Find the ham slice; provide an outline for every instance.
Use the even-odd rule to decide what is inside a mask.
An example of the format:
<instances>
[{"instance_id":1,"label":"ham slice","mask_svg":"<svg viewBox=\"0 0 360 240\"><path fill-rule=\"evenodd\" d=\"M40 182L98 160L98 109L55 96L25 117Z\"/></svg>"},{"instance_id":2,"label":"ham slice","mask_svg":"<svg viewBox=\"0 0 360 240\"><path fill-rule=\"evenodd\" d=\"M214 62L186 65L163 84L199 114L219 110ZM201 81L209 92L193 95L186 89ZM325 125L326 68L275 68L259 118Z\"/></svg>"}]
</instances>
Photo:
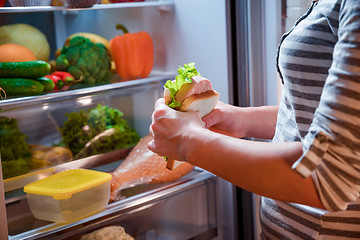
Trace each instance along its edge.
<instances>
[{"instance_id":1,"label":"ham slice","mask_svg":"<svg viewBox=\"0 0 360 240\"><path fill-rule=\"evenodd\" d=\"M212 90L212 83L207 79L201 76L193 76L192 78L191 76L192 82L190 83L184 83L179 90L175 96L175 100L178 102L183 103L184 100L192 95L197 94L199 94ZM171 101L170 96L170 90L166 88L164 88L164 93L165 103L169 103ZM173 80L174 83L177 80Z\"/></svg>"},{"instance_id":2,"label":"ham slice","mask_svg":"<svg viewBox=\"0 0 360 240\"><path fill-rule=\"evenodd\" d=\"M207 79L201 76L193 76L194 77L191 77L192 81L191 83L187 83L183 84L175 96L175 100L181 103L187 98L195 94L200 94L210 90L212 90L212 83Z\"/></svg>"},{"instance_id":3,"label":"ham slice","mask_svg":"<svg viewBox=\"0 0 360 240\"><path fill-rule=\"evenodd\" d=\"M113 201L119 200L119 191L131 187L143 184L161 183L172 182L184 176L193 170L193 166L187 163L182 164L174 170L170 170L166 168L166 160L161 156L149 150L147 146L152 139L151 134L141 138L136 147L134 147L124 161L120 165L112 174L113 177L111 183L111 195L110 199Z\"/></svg>"}]
</instances>

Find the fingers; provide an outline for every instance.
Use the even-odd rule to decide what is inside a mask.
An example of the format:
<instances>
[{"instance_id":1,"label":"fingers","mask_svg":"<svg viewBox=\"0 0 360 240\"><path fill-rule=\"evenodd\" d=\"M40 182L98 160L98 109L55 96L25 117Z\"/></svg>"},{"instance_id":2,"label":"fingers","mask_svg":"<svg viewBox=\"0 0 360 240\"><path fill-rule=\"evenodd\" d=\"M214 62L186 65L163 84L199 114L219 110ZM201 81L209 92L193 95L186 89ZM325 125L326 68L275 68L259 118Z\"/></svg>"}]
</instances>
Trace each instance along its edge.
<instances>
[{"instance_id":1,"label":"fingers","mask_svg":"<svg viewBox=\"0 0 360 240\"><path fill-rule=\"evenodd\" d=\"M162 97L155 102L155 107L154 111L152 115L152 120L153 122L157 119L163 116L164 115L166 110L170 110L171 108L166 105L164 100Z\"/></svg>"},{"instance_id":2,"label":"fingers","mask_svg":"<svg viewBox=\"0 0 360 240\"><path fill-rule=\"evenodd\" d=\"M154 140L151 140L148 144L148 149L153 152L155 152L155 145Z\"/></svg>"},{"instance_id":3,"label":"fingers","mask_svg":"<svg viewBox=\"0 0 360 240\"><path fill-rule=\"evenodd\" d=\"M167 120L171 114L171 111L175 111L165 104L165 102L163 98L159 98L155 103L155 108L153 113L152 114L152 122L149 128L149 132L152 136L154 138L156 134L157 136L164 135L164 133L169 126L168 125L170 124Z\"/></svg>"},{"instance_id":4,"label":"fingers","mask_svg":"<svg viewBox=\"0 0 360 240\"><path fill-rule=\"evenodd\" d=\"M160 106L164 106L163 105L167 106L165 103L164 98L159 98L155 103L155 109Z\"/></svg>"},{"instance_id":5,"label":"fingers","mask_svg":"<svg viewBox=\"0 0 360 240\"><path fill-rule=\"evenodd\" d=\"M153 137L154 137L154 133L152 129L152 125L150 125L149 128L149 134Z\"/></svg>"},{"instance_id":6,"label":"fingers","mask_svg":"<svg viewBox=\"0 0 360 240\"><path fill-rule=\"evenodd\" d=\"M154 139L149 142L148 142L147 146L149 150L161 156L165 156L167 154L164 151L164 147L162 148L160 147L160 149L156 143L157 141ZM163 144L158 144L161 146Z\"/></svg>"},{"instance_id":7,"label":"fingers","mask_svg":"<svg viewBox=\"0 0 360 240\"><path fill-rule=\"evenodd\" d=\"M152 126L157 119L164 114L164 113L163 109L168 106L165 103L163 98L159 98L155 103L155 107L154 112L153 112L151 117L152 119L152 125L150 125L150 134L154 135L153 134Z\"/></svg>"}]
</instances>

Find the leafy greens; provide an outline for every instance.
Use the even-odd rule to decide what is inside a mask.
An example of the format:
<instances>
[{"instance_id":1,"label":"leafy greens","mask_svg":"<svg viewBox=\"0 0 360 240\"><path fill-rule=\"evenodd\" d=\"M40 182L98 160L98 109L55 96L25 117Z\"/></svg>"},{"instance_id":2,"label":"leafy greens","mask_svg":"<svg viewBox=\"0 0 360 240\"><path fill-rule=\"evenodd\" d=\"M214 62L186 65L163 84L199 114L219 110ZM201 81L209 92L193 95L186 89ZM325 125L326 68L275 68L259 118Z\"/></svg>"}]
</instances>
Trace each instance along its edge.
<instances>
[{"instance_id":1,"label":"leafy greens","mask_svg":"<svg viewBox=\"0 0 360 240\"><path fill-rule=\"evenodd\" d=\"M123 118L124 114L117 109L111 108L107 106L103 106L99 104L96 108L90 109L87 111L81 110L78 112L72 112L65 115L69 118L64 123L63 127L60 128L60 132L62 137L62 141L60 144L70 149L75 156L81 152L81 157L85 151L88 156L104 153L123 148L127 148L135 145L140 139L139 134L127 124L126 120ZM103 137L89 147L86 146L87 143L110 128L114 128L114 133L105 137Z\"/></svg>"},{"instance_id":2,"label":"leafy greens","mask_svg":"<svg viewBox=\"0 0 360 240\"><path fill-rule=\"evenodd\" d=\"M31 159L32 154L30 148L27 143L28 137L19 130L18 124L16 119L12 118L8 118L4 116L0 116L0 150L2 166L3 175L4 179L13 177L24 174L30 171L29 166Z\"/></svg>"},{"instance_id":3,"label":"leafy greens","mask_svg":"<svg viewBox=\"0 0 360 240\"><path fill-rule=\"evenodd\" d=\"M183 84L187 83L191 83L192 81L191 77L196 76L201 76L199 72L197 71L195 67L195 63L191 63L187 64L184 64L184 68L179 66L179 69L177 70L178 74L175 78L175 81L169 80L165 83L164 87L169 89L170 91L170 96L171 102L167 104L169 107L174 108L178 107L182 104L181 103L176 101L175 98L176 93L177 93Z\"/></svg>"}]
</instances>

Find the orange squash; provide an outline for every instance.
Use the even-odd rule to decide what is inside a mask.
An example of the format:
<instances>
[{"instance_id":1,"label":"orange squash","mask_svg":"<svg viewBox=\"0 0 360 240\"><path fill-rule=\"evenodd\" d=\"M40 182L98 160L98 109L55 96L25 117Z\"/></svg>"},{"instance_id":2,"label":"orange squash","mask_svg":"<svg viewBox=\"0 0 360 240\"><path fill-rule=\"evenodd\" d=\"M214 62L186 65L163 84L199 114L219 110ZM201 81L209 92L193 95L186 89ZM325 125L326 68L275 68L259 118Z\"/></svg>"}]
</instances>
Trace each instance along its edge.
<instances>
[{"instance_id":1,"label":"orange squash","mask_svg":"<svg viewBox=\"0 0 360 240\"><path fill-rule=\"evenodd\" d=\"M116 67L116 71L122 79L131 79L142 78L147 77L150 73L152 69L154 61L154 55L153 42L150 34L145 31L141 31L136 33L129 33L127 29L121 24L117 24L116 28L122 30L124 34L116 36L110 40L110 50Z\"/></svg>"}]
</instances>

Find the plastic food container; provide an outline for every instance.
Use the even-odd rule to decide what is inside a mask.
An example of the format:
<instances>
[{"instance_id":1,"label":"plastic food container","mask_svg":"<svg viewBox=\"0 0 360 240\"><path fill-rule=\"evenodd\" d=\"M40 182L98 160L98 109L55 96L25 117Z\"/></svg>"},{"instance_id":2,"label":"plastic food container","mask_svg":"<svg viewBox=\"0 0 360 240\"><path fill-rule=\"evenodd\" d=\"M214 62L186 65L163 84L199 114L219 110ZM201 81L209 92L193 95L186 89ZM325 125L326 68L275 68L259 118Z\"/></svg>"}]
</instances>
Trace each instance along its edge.
<instances>
[{"instance_id":1,"label":"plastic food container","mask_svg":"<svg viewBox=\"0 0 360 240\"><path fill-rule=\"evenodd\" d=\"M41 6L50 6L52 1L50 0L9 0L10 5L13 7L20 7Z\"/></svg>"},{"instance_id":2,"label":"plastic food container","mask_svg":"<svg viewBox=\"0 0 360 240\"><path fill-rule=\"evenodd\" d=\"M91 7L95 4L97 4L101 1L99 0L65 0L65 6L69 8L87 8Z\"/></svg>"},{"instance_id":3,"label":"plastic food container","mask_svg":"<svg viewBox=\"0 0 360 240\"><path fill-rule=\"evenodd\" d=\"M24 187L24 192L26 192L29 206L35 218L48 221L62 223L75 221L103 210L107 207L110 195L110 188L111 174L98 171L83 169L73 169L57 173L48 177L29 184Z\"/></svg>"}]
</instances>

